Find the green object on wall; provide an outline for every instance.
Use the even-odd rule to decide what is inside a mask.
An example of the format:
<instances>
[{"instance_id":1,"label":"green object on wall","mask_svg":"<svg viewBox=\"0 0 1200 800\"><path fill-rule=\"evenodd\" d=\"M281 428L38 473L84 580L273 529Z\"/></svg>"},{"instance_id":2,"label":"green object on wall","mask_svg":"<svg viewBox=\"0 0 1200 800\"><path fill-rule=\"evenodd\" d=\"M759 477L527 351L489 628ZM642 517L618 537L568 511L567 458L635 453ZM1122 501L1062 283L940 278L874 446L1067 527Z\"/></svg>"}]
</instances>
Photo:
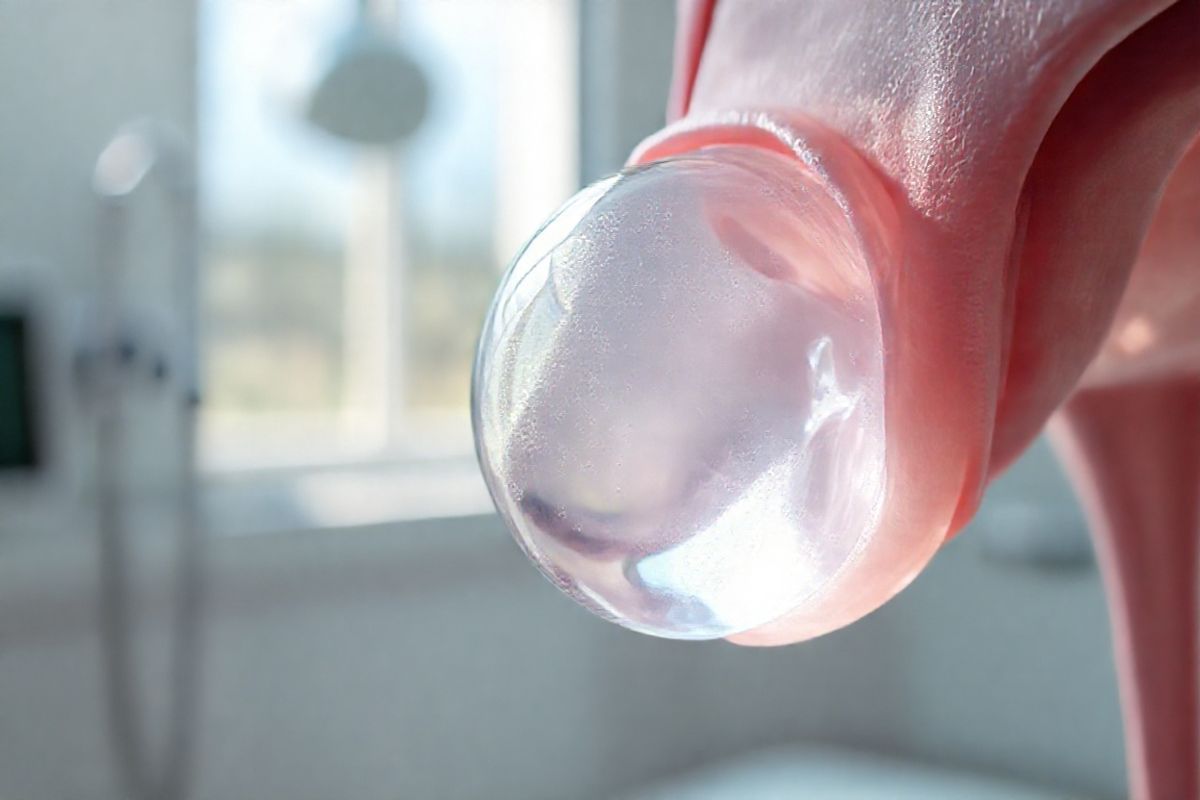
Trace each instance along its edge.
<instances>
[{"instance_id":1,"label":"green object on wall","mask_svg":"<svg viewBox=\"0 0 1200 800\"><path fill-rule=\"evenodd\" d=\"M0 472L38 467L34 416L35 412L31 376L29 331L27 318L22 314L0 312Z\"/></svg>"}]
</instances>

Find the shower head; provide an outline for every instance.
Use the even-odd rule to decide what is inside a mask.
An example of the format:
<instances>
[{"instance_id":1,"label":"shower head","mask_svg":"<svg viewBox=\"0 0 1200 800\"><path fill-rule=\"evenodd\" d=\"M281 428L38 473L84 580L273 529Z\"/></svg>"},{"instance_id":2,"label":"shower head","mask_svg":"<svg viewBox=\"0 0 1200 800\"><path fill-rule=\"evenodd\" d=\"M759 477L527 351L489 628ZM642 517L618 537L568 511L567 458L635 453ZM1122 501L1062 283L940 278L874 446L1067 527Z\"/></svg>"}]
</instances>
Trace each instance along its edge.
<instances>
[{"instance_id":1,"label":"shower head","mask_svg":"<svg viewBox=\"0 0 1200 800\"><path fill-rule=\"evenodd\" d=\"M316 85L307 107L307 118L314 125L340 139L365 145L388 145L398 143L409 136L417 129L425 115L428 101L427 79L415 62L391 39L373 28L364 18L338 44L330 64Z\"/></svg>"},{"instance_id":2,"label":"shower head","mask_svg":"<svg viewBox=\"0 0 1200 800\"><path fill-rule=\"evenodd\" d=\"M144 118L124 124L107 143L95 162L92 177L92 187L95 195L103 200L113 202L122 200L138 189L151 172L160 172L164 186L171 193L188 193L194 189L194 165L189 146L183 134L172 125L152 118Z\"/></svg>"}]
</instances>

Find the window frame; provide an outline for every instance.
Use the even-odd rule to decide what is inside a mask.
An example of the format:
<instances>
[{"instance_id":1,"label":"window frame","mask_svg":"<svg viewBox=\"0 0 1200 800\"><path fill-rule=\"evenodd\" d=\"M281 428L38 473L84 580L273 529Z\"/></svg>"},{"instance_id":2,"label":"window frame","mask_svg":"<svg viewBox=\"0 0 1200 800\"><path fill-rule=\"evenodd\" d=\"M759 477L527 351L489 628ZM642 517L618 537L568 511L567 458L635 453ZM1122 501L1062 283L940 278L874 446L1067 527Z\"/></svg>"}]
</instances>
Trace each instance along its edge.
<instances>
[{"instance_id":1,"label":"window frame","mask_svg":"<svg viewBox=\"0 0 1200 800\"><path fill-rule=\"evenodd\" d=\"M290 427L260 424L279 414L212 414L203 417L201 472L203 507L212 530L231 535L349 527L434 518L491 514L493 506L475 459L467 407L444 413L398 413L406 376L404 328L403 155L395 152L371 161L355 179L356 190L366 186L373 206L386 216L382 235L365 258L346 257L348 277L344 303L356 313L344 315L368 330L345 336L350 402L335 413L310 415L304 452L272 458L241 457L229 442L247 439L247 449L263 451L262 440L291 438ZM514 248L514 231L523 239L554 208L578 188L580 147L581 11L577 2L516 5L527 13L501 15L514 28L531 23L528 14L543 15L532 22L553 26L555 13L560 17L559 57L566 50L568 69L558 71L559 112L566 106L566 158L559 148L561 195L547 201L547 190L528 194L504 209L495 241L501 266ZM507 140L526 143L526 147L497 152L496 184L510 180L532 161L554 157L528 133L545 127L545 108L536 108L523 125L504 125ZM525 63L504 71L510 85L497 88L501 95L537 95L543 107L545 92L529 93L530 74L553 73L537 64L538 49L515 45L507 55ZM424 441L405 434L410 428L428 429L456 418L460 435ZM396 3L377 0L368 4L376 18L393 25L399 16ZM251 444L244 430L259 426ZM324 446L312 447L311 437L324 438ZM355 334L370 346L354 347ZM375 313L362 314L363 308L372 306Z\"/></svg>"}]
</instances>

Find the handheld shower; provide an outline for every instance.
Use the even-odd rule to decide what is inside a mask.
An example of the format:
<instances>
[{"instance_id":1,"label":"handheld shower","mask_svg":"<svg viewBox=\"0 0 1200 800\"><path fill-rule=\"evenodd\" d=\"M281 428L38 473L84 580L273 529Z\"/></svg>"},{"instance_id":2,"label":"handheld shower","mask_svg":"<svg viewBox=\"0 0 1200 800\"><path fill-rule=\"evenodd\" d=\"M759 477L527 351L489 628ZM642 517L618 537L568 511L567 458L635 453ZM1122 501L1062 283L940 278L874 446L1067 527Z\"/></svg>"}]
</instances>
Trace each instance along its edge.
<instances>
[{"instance_id":1,"label":"handheld shower","mask_svg":"<svg viewBox=\"0 0 1200 800\"><path fill-rule=\"evenodd\" d=\"M95 342L76 359L83 392L95 403L100 587L99 609L111 738L119 768L132 798L139 800L180 800L187 795L192 758L200 656L203 536L199 518L195 472L195 415L199 400L197 341L198 264L195 237L195 175L190 152L181 135L161 122L145 120L126 125L107 143L94 165L92 188L100 203L99 260L101 284ZM179 404L176 479L178 517L170 668L171 696L165 749L159 769L151 767L150 749L142 722L142 707L134 675L132 600L132 544L130 540L123 461L127 432L124 396L132 377L148 378L152 383L174 386ZM172 290L180 323L174 348L165 349L128 334L122 315L130 199L156 178L166 197L171 218L174 250Z\"/></svg>"}]
</instances>

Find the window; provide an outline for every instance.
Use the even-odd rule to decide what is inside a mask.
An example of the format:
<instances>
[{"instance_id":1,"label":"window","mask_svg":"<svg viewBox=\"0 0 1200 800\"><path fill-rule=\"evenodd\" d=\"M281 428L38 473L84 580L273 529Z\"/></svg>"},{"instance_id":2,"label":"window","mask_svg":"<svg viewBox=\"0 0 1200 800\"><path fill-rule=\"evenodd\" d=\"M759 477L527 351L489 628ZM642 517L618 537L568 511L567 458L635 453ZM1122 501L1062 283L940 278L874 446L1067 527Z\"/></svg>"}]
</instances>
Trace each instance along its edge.
<instances>
[{"instance_id":1,"label":"window","mask_svg":"<svg viewBox=\"0 0 1200 800\"><path fill-rule=\"evenodd\" d=\"M201 429L201 460L213 474L252 470L293 473L300 468L429 463L470 455L469 380L475 337L503 265L545 216L577 189L577 59L576 4L559 0L435 0L362 3L362 13L391 35L421 68L429 88L428 116L410 139L396 147L367 147L338 140L305 121L305 102L339 42L361 11L355 0L201 0L200 117L206 400Z\"/></svg>"}]
</instances>

